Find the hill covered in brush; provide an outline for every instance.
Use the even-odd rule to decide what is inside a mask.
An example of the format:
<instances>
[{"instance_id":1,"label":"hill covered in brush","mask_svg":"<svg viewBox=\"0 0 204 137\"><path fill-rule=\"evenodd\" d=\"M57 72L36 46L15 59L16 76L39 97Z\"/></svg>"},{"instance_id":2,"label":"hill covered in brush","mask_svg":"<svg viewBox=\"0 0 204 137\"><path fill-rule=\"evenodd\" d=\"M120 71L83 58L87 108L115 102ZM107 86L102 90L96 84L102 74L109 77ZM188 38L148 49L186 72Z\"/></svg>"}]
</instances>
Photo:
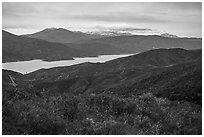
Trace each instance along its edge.
<instances>
[{"instance_id":1,"label":"hill covered in brush","mask_svg":"<svg viewBox=\"0 0 204 137\"><path fill-rule=\"evenodd\" d=\"M26 75L22 75L11 71L3 70L3 113L2 111L3 134L95 134L99 135L110 134L116 135L131 134L177 134L202 134L202 50L186 50L177 48L175 49L156 49L128 57L121 58L104 63L87 63L66 67L60 67L48 69L42 69ZM10 84L9 75L13 77L18 85L16 89Z\"/></svg>"}]
</instances>

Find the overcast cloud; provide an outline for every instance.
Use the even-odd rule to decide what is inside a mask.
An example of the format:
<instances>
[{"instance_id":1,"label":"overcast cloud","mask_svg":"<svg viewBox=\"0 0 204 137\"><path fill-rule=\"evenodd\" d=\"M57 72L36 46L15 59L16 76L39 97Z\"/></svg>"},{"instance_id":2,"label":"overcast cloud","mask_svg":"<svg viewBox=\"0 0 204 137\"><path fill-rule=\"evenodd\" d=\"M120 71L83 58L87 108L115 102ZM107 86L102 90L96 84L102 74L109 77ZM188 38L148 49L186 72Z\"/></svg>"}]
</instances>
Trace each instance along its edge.
<instances>
[{"instance_id":1,"label":"overcast cloud","mask_svg":"<svg viewBox=\"0 0 204 137\"><path fill-rule=\"evenodd\" d=\"M179 36L198 37L202 37L202 3L21 3L5 3L5 1L2 5L3 30L4 29L13 33L18 34L32 33L49 27L61 27L72 30L91 31L105 30L118 31L126 31L133 32L136 34L141 34L162 33L166 32L178 35Z\"/></svg>"}]
</instances>

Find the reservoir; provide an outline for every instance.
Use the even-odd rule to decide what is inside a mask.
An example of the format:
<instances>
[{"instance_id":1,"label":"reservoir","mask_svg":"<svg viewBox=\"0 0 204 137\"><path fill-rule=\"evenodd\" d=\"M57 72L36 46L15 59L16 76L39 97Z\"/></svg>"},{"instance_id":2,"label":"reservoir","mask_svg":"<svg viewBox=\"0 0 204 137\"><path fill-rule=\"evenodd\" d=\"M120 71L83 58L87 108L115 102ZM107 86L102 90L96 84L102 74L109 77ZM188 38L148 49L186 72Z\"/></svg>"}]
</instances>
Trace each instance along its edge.
<instances>
[{"instance_id":1,"label":"reservoir","mask_svg":"<svg viewBox=\"0 0 204 137\"><path fill-rule=\"evenodd\" d=\"M2 66L3 69L15 71L23 74L28 73L30 73L37 70L44 68L44 69L56 67L65 66L70 66L78 64L87 62L96 63L101 63L115 59L123 57L125 57L130 56L135 54L122 54L120 55L103 55L96 57L90 57L78 58L74 58L74 60L70 60L56 61L46 62L48 61L38 60L25 61L13 62L3 63Z\"/></svg>"}]
</instances>

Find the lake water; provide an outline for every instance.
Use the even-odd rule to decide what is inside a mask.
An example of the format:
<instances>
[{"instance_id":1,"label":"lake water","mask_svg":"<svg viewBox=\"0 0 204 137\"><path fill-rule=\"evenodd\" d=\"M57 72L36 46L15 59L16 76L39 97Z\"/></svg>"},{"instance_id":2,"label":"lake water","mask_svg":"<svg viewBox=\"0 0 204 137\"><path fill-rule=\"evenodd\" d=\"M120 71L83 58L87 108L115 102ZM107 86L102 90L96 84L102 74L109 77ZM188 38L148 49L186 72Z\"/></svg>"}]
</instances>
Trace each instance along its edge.
<instances>
[{"instance_id":1,"label":"lake water","mask_svg":"<svg viewBox=\"0 0 204 137\"><path fill-rule=\"evenodd\" d=\"M64 66L69 66L78 64L86 62L90 62L95 63L99 62L101 63L115 59L123 57L125 57L133 55L134 54L124 54L120 55L103 55L96 57L90 57L78 58L74 58L74 60L70 60L56 61L49 62L40 60L36 60L26 61L15 62L3 63L2 66L3 69L10 70L22 73L23 74L28 73L44 68L50 68Z\"/></svg>"}]
</instances>

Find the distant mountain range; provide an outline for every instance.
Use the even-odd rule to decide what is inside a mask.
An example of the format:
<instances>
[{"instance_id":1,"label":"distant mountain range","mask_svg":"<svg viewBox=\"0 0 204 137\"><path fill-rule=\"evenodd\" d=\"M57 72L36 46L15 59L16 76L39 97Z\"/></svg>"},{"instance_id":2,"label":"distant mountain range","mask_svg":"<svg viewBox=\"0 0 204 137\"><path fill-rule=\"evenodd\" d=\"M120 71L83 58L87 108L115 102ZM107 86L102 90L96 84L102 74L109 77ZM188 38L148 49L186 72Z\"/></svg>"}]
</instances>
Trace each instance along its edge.
<instances>
[{"instance_id":1,"label":"distant mountain range","mask_svg":"<svg viewBox=\"0 0 204 137\"><path fill-rule=\"evenodd\" d=\"M24 61L36 59L40 59L49 61L73 59L73 57L81 57L96 56L104 54L119 54L125 52L111 45L107 44L94 43L86 44L75 44L69 43L65 44L47 41L34 38L27 37L21 36L17 36L8 32L4 31L2 31L2 52L3 56L2 58L3 62Z\"/></svg>"},{"instance_id":2,"label":"distant mountain range","mask_svg":"<svg viewBox=\"0 0 204 137\"><path fill-rule=\"evenodd\" d=\"M73 56L78 55L83 55L83 52L82 52L59 43L52 43L47 41L25 37L17 36L5 31L2 31L2 57L3 62L19 61L23 61L36 59L51 60L71 59L72 59Z\"/></svg>"},{"instance_id":3,"label":"distant mountain range","mask_svg":"<svg viewBox=\"0 0 204 137\"><path fill-rule=\"evenodd\" d=\"M49 60L47 61L62 60L71 59L74 57L83 57L103 55L110 54L121 54L138 53L149 50L153 49L162 48L172 48L195 49L202 49L202 39L198 38L178 38L166 37L155 35L143 36L145 35L127 35L113 36L94 34L90 34L79 32L70 31L62 28L52 28L50 29L46 29L36 33L27 35L17 36L3 30L2 32L2 36L3 62L22 61L36 59Z\"/></svg>"},{"instance_id":4,"label":"distant mountain range","mask_svg":"<svg viewBox=\"0 0 204 137\"><path fill-rule=\"evenodd\" d=\"M89 34L78 31L77 32L71 31L61 28L49 28L45 29L39 32L33 34L21 35L23 36L45 40L50 42L65 43L70 43L75 42L81 40L86 40L96 38L100 38L104 36L101 35Z\"/></svg>"},{"instance_id":5,"label":"distant mountain range","mask_svg":"<svg viewBox=\"0 0 204 137\"><path fill-rule=\"evenodd\" d=\"M125 50L128 53L137 53L148 50L158 48L175 48L194 49L198 49L202 48L202 39L198 38L172 38L164 37L156 35L147 35L149 36L141 35L134 35L130 36L117 36L113 37L99 38L88 40L84 40L76 42L77 43L96 43L109 44L121 49Z\"/></svg>"}]
</instances>

